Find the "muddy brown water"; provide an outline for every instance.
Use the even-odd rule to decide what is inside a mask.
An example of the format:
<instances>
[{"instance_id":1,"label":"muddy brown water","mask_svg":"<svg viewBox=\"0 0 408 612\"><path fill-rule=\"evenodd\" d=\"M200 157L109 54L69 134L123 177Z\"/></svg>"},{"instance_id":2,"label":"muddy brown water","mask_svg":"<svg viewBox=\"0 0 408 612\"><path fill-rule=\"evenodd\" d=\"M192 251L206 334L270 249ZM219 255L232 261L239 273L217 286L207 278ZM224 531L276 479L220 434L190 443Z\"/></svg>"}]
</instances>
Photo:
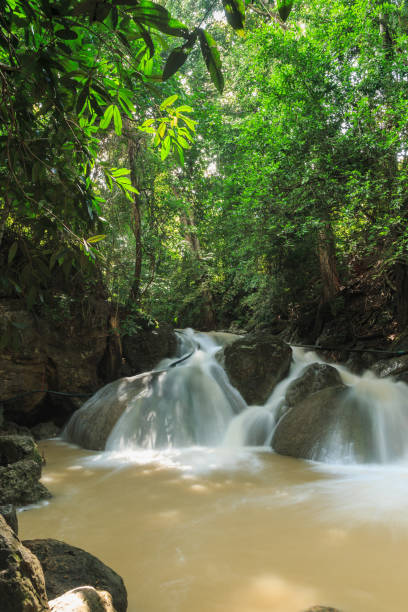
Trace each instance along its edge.
<instances>
[{"instance_id":1,"label":"muddy brown water","mask_svg":"<svg viewBox=\"0 0 408 612\"><path fill-rule=\"evenodd\" d=\"M129 612L297 612L315 604L331 605L347 612L405 612L408 608L408 469L404 467L326 467L257 450L220 450L204 448L166 451L148 451L113 457L76 448L57 441L47 441L41 445L47 461L42 478L55 497L47 504L19 513L20 538L56 538L80 547L94 554L122 576L128 589Z\"/></svg>"}]
</instances>

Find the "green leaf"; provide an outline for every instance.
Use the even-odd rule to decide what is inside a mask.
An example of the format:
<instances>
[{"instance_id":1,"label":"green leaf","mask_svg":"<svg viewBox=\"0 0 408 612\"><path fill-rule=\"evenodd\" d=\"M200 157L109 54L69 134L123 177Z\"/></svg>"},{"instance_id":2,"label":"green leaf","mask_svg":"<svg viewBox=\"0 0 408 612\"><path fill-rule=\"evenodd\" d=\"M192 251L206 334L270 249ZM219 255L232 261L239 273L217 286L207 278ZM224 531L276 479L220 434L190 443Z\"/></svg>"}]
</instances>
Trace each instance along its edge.
<instances>
[{"instance_id":1,"label":"green leaf","mask_svg":"<svg viewBox=\"0 0 408 612\"><path fill-rule=\"evenodd\" d=\"M161 104L159 108L161 109L159 110L163 110L169 106L170 106L177 100L179 96L176 94L173 95L165 99Z\"/></svg>"},{"instance_id":2,"label":"green leaf","mask_svg":"<svg viewBox=\"0 0 408 612\"><path fill-rule=\"evenodd\" d=\"M120 136L122 132L122 119L120 113L120 112L117 106L114 106L113 114L115 131L118 136Z\"/></svg>"},{"instance_id":3,"label":"green leaf","mask_svg":"<svg viewBox=\"0 0 408 612\"><path fill-rule=\"evenodd\" d=\"M184 153L182 147L176 143L176 148L180 162L181 165L184 165Z\"/></svg>"},{"instance_id":4,"label":"green leaf","mask_svg":"<svg viewBox=\"0 0 408 612\"><path fill-rule=\"evenodd\" d=\"M222 74L220 58L216 43L212 37L205 30L199 29L199 35L202 54L204 59L212 81L220 93L222 93L224 86L224 79Z\"/></svg>"},{"instance_id":5,"label":"green leaf","mask_svg":"<svg viewBox=\"0 0 408 612\"><path fill-rule=\"evenodd\" d=\"M288 18L293 6L294 2L293 0L278 0L277 5L279 15L282 21L285 22Z\"/></svg>"},{"instance_id":6,"label":"green leaf","mask_svg":"<svg viewBox=\"0 0 408 612\"><path fill-rule=\"evenodd\" d=\"M223 0L224 11L228 22L235 31L240 35L244 35L245 13L245 6L243 0Z\"/></svg>"},{"instance_id":7,"label":"green leaf","mask_svg":"<svg viewBox=\"0 0 408 612\"><path fill-rule=\"evenodd\" d=\"M100 124L99 124L101 129L107 129L110 124L113 115L114 109L114 105L109 105L106 109L102 119L100 120Z\"/></svg>"},{"instance_id":8,"label":"green leaf","mask_svg":"<svg viewBox=\"0 0 408 612\"><path fill-rule=\"evenodd\" d=\"M150 26L166 34L187 38L189 34L186 26L177 20L172 18L169 12L163 7L147 0L141 0L132 12L135 21L143 25Z\"/></svg>"},{"instance_id":9,"label":"green leaf","mask_svg":"<svg viewBox=\"0 0 408 612\"><path fill-rule=\"evenodd\" d=\"M177 141L184 149L189 149L190 147L189 143L181 136L178 136Z\"/></svg>"},{"instance_id":10,"label":"green leaf","mask_svg":"<svg viewBox=\"0 0 408 612\"><path fill-rule=\"evenodd\" d=\"M195 132L195 124L198 122L190 118L180 114L179 116L186 124L188 128L194 132Z\"/></svg>"},{"instance_id":11,"label":"green leaf","mask_svg":"<svg viewBox=\"0 0 408 612\"><path fill-rule=\"evenodd\" d=\"M157 132L161 139L162 137L163 139L166 129L166 125L163 121L159 126Z\"/></svg>"},{"instance_id":12,"label":"green leaf","mask_svg":"<svg viewBox=\"0 0 408 612\"><path fill-rule=\"evenodd\" d=\"M11 246L8 253L8 264L10 265L12 262L17 252L18 248L18 243L16 240Z\"/></svg>"},{"instance_id":13,"label":"green leaf","mask_svg":"<svg viewBox=\"0 0 408 612\"><path fill-rule=\"evenodd\" d=\"M187 105L183 105L181 106L176 108L176 112L178 113L185 112L193 112L193 108Z\"/></svg>"},{"instance_id":14,"label":"green leaf","mask_svg":"<svg viewBox=\"0 0 408 612\"><path fill-rule=\"evenodd\" d=\"M88 238L87 237L87 242L90 243L95 243L100 241L106 238L107 235L106 234L102 234L100 235L95 235Z\"/></svg>"},{"instance_id":15,"label":"green leaf","mask_svg":"<svg viewBox=\"0 0 408 612\"><path fill-rule=\"evenodd\" d=\"M155 121L156 120L152 118L150 119L145 120L141 126L143 128L151 126Z\"/></svg>"},{"instance_id":16,"label":"green leaf","mask_svg":"<svg viewBox=\"0 0 408 612\"><path fill-rule=\"evenodd\" d=\"M115 178L126 175L129 175L131 171L126 168L120 168L118 169L112 170L111 175Z\"/></svg>"},{"instance_id":17,"label":"green leaf","mask_svg":"<svg viewBox=\"0 0 408 612\"><path fill-rule=\"evenodd\" d=\"M166 62L163 72L163 80L165 81L175 74L180 67L184 64L188 57L188 53L182 48L178 47L171 52Z\"/></svg>"},{"instance_id":18,"label":"green leaf","mask_svg":"<svg viewBox=\"0 0 408 612\"><path fill-rule=\"evenodd\" d=\"M77 114L79 115L83 112L89 93L89 87L87 84L80 92L77 100L76 109Z\"/></svg>"},{"instance_id":19,"label":"green leaf","mask_svg":"<svg viewBox=\"0 0 408 612\"><path fill-rule=\"evenodd\" d=\"M164 140L160 152L162 162L163 161L167 158L170 152L171 145L170 138L168 135Z\"/></svg>"},{"instance_id":20,"label":"green leaf","mask_svg":"<svg viewBox=\"0 0 408 612\"><path fill-rule=\"evenodd\" d=\"M144 28L142 24L139 23L138 25L143 39L148 50L149 50L149 54L150 58L152 58L154 54L155 50L153 41L148 31Z\"/></svg>"}]
</instances>

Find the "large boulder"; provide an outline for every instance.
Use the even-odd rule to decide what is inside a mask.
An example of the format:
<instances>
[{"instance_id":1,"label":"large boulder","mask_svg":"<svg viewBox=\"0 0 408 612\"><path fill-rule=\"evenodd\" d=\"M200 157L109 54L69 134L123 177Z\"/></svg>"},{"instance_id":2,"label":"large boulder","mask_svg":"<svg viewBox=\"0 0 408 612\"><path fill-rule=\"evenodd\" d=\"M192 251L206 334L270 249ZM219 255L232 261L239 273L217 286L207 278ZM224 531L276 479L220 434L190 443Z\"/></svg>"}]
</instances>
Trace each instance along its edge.
<instances>
[{"instance_id":1,"label":"large boulder","mask_svg":"<svg viewBox=\"0 0 408 612\"><path fill-rule=\"evenodd\" d=\"M277 453L298 458L327 461L335 461L351 454L351 458L360 462L368 462L376 460L369 414L364 408L360 409L355 397L345 385L338 385L314 393L288 410L279 422L273 435L271 446Z\"/></svg>"},{"instance_id":2,"label":"large boulder","mask_svg":"<svg viewBox=\"0 0 408 612\"><path fill-rule=\"evenodd\" d=\"M235 386L249 405L263 405L279 382L289 373L292 352L290 346L278 338L266 332L257 332L246 335L224 349L225 361L225 368L232 385Z\"/></svg>"},{"instance_id":3,"label":"large boulder","mask_svg":"<svg viewBox=\"0 0 408 612\"><path fill-rule=\"evenodd\" d=\"M93 587L98 590L108 591L112 597L113 605L117 612L127 612L127 594L125 586L121 577L97 558L84 550L53 539L37 539L24 541L24 545L28 548L38 557L43 569L48 597L50 600L54 600L68 591L85 585Z\"/></svg>"},{"instance_id":4,"label":"large boulder","mask_svg":"<svg viewBox=\"0 0 408 612\"><path fill-rule=\"evenodd\" d=\"M98 590L89 586L84 586L70 590L59 597L50 601L49 604L51 612L117 612L114 608L111 595L106 591Z\"/></svg>"},{"instance_id":5,"label":"large boulder","mask_svg":"<svg viewBox=\"0 0 408 612\"><path fill-rule=\"evenodd\" d=\"M4 518L0 514L0 604L1 612L43 612L49 610L43 572L39 561L33 553L23 546L13 531L7 524Z\"/></svg>"},{"instance_id":6,"label":"large boulder","mask_svg":"<svg viewBox=\"0 0 408 612\"><path fill-rule=\"evenodd\" d=\"M38 502L39 500L48 498L51 496L46 487L38 481L41 477L42 463L42 459L32 438L27 436L13 435L0 435L0 498L3 504L8 504L23 505Z\"/></svg>"},{"instance_id":7,"label":"large boulder","mask_svg":"<svg viewBox=\"0 0 408 612\"><path fill-rule=\"evenodd\" d=\"M76 412L72 416L63 433L64 439L91 450L103 450L110 433L118 420L128 406L150 383L157 374L152 373L127 378L123 378L107 385L101 389L95 394Z\"/></svg>"},{"instance_id":8,"label":"large boulder","mask_svg":"<svg viewBox=\"0 0 408 612\"><path fill-rule=\"evenodd\" d=\"M339 373L334 367L327 364L313 363L305 368L299 377L290 384L287 389L285 399L286 404L289 408L313 393L329 387L341 385L342 381Z\"/></svg>"},{"instance_id":9,"label":"large boulder","mask_svg":"<svg viewBox=\"0 0 408 612\"><path fill-rule=\"evenodd\" d=\"M169 324L160 324L156 329L139 330L137 334L129 335L125 335L122 342L123 356L126 361L125 367L126 367L125 375L131 375L151 371L162 359L171 357L175 355L177 347L177 339L173 329Z\"/></svg>"}]
</instances>

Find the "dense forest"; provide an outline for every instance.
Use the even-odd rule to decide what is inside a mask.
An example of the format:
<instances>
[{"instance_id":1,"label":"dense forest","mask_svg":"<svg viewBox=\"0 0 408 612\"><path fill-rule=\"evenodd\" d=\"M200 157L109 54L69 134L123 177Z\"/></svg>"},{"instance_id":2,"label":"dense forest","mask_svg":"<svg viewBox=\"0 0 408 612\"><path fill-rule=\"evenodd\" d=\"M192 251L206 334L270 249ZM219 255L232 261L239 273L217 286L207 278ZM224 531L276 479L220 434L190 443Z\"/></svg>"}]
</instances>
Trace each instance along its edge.
<instances>
[{"instance_id":1,"label":"dense forest","mask_svg":"<svg viewBox=\"0 0 408 612\"><path fill-rule=\"evenodd\" d=\"M0 0L0 194L1 296L23 298L28 309L61 322L84 310L90 299L100 296L122 313L121 330L124 334L147 322L166 321L178 327L247 329L282 325L291 320L307 320L307 330L316 330L316 318L341 315L347 306L348 292L365 291L381 311L373 323L393 337L407 325L407 265L406 190L408 179L407 129L408 123L408 4L404 1L357 0L251 1L170 0L156 3L145 0ZM1 343L4 349L20 331L3 324Z\"/></svg>"}]
</instances>

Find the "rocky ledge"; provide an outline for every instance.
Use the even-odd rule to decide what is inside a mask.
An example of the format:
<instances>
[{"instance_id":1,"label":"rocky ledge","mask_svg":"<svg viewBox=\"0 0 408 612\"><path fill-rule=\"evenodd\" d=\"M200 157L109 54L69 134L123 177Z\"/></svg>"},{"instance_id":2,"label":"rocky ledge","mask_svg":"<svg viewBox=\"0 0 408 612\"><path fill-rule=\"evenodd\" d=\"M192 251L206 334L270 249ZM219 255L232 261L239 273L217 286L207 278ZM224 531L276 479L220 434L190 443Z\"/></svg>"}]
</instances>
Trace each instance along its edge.
<instances>
[{"instance_id":1,"label":"rocky ledge","mask_svg":"<svg viewBox=\"0 0 408 612\"><path fill-rule=\"evenodd\" d=\"M40 482L42 467L42 458L34 441L30 436L17 434L2 434L0 437L0 499L2 504L26 505L51 497L51 495L44 485Z\"/></svg>"}]
</instances>

